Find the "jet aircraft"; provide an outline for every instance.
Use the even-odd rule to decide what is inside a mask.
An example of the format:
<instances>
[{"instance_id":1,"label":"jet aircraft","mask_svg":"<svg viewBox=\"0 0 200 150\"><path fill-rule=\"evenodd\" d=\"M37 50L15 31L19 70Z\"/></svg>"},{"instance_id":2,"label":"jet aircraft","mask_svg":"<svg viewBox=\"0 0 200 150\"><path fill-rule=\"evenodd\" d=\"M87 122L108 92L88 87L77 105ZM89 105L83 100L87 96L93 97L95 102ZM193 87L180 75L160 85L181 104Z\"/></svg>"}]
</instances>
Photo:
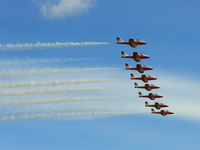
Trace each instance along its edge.
<instances>
[{"instance_id":1,"label":"jet aircraft","mask_svg":"<svg viewBox=\"0 0 200 150\"><path fill-rule=\"evenodd\" d=\"M161 88L152 84L151 85L147 84L143 85L145 86L139 86L135 81L134 86L135 84L135 88L142 88L148 90L146 91L151 91L152 89L156 89Z\"/></svg>"},{"instance_id":2,"label":"jet aircraft","mask_svg":"<svg viewBox=\"0 0 200 150\"><path fill-rule=\"evenodd\" d=\"M143 66L139 64L136 65L136 67L132 67L127 63L125 63L126 69L127 70L136 70L141 73L144 73L145 70L153 70L153 68L148 66Z\"/></svg>"},{"instance_id":3,"label":"jet aircraft","mask_svg":"<svg viewBox=\"0 0 200 150\"><path fill-rule=\"evenodd\" d=\"M145 107L156 107L154 108L159 109L163 107L168 107L168 105L165 105L161 103L155 102L155 104L153 105L149 105L149 104L146 100L145 102Z\"/></svg>"},{"instance_id":4,"label":"jet aircraft","mask_svg":"<svg viewBox=\"0 0 200 150\"><path fill-rule=\"evenodd\" d=\"M150 56L142 54L138 54L137 52L133 52L133 55L127 55L125 52L121 51L122 57L123 58L131 58L135 60L136 62L140 62L141 59L145 59L150 58Z\"/></svg>"},{"instance_id":5,"label":"jet aircraft","mask_svg":"<svg viewBox=\"0 0 200 150\"><path fill-rule=\"evenodd\" d=\"M162 98L164 96L161 95L150 93L148 95L144 95L140 92L138 92L139 96L140 97L144 98L148 98L152 100L154 100L156 98Z\"/></svg>"},{"instance_id":6,"label":"jet aircraft","mask_svg":"<svg viewBox=\"0 0 200 150\"><path fill-rule=\"evenodd\" d=\"M152 107L151 112L152 110L152 114L162 114L160 115L165 116L169 114L174 114L174 113L167 110L165 110L167 111L163 110L156 112Z\"/></svg>"},{"instance_id":7,"label":"jet aircraft","mask_svg":"<svg viewBox=\"0 0 200 150\"><path fill-rule=\"evenodd\" d=\"M126 42L119 38L119 37L115 38L117 39L117 44L125 44L129 45L134 48L138 45L142 45L147 44L145 41L137 40L131 38L131 39L128 40L130 41L126 41Z\"/></svg>"},{"instance_id":8,"label":"jet aircraft","mask_svg":"<svg viewBox=\"0 0 200 150\"><path fill-rule=\"evenodd\" d=\"M131 80L141 80L146 83L150 80L154 80L158 79L155 77L149 76L151 75L145 76L147 75L141 75L141 77L135 77L134 74L131 73L130 76L131 76Z\"/></svg>"}]
</instances>

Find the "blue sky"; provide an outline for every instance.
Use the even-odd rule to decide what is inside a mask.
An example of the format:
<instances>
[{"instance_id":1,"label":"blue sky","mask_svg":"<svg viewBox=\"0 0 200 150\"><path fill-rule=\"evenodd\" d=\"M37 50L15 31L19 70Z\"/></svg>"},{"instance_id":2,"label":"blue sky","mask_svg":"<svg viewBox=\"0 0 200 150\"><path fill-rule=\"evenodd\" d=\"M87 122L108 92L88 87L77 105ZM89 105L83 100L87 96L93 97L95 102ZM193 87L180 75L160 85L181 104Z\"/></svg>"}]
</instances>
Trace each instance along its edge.
<instances>
[{"instance_id":1,"label":"blue sky","mask_svg":"<svg viewBox=\"0 0 200 150\"><path fill-rule=\"evenodd\" d=\"M0 122L0 147L6 150L21 149L47 149L51 150L58 149L68 149L72 150L93 149L117 150L126 149L154 149L158 148L167 149L199 149L199 137L200 104L198 96L199 88L199 32L199 1L195 0L191 2L184 0L165 1L147 0L138 1L128 0L124 1L88 0L43 0L32 0L28 1L22 0L1 1L0 10L0 17L1 21L0 28L0 44L33 43L39 42L44 43L67 42L107 42L111 44L103 45L71 47L5 51L1 52L0 59L5 62L11 62L33 60L71 59L74 61L13 65L1 65L0 72L5 72L35 69L40 70L48 68L52 69L96 68L121 68L100 71L77 73L52 74L37 76L20 76L0 77L0 83L30 81L39 82L43 80L98 79L117 79L117 81L85 84L14 88L1 89L2 93L8 93L12 91L35 90L66 88L94 88L99 87L116 89L109 90L73 93L65 93L37 95L7 96L0 97L0 102L13 100L20 101L32 101L52 98L75 97L81 98L88 97L115 97L119 99L82 102L26 105L0 106L1 117L40 114L46 111L46 115L51 112L60 112L64 109L70 113L74 113L77 108L79 113L88 112L134 112L133 114L123 115L111 115L62 117L50 118L17 120ZM168 109L176 114L164 117L160 115L154 115L150 113L150 109L144 107L144 99L138 98L138 92L149 93L144 90L138 90L133 87L134 81L130 81L130 73L140 76L138 72L125 70L125 62L135 67L136 63L132 60L122 59L120 52L124 51L130 55L135 51L150 55L150 59L141 61L141 65L149 65L155 69L144 74L155 76L159 80L149 82L161 86L159 90L152 91L165 97L158 101L169 105ZM145 40L149 44L132 48L127 45L117 45L115 37L121 37L124 41L133 38ZM75 61L83 58L87 59L84 61ZM141 80L137 82L142 86ZM150 104L155 102L147 100Z\"/></svg>"}]
</instances>

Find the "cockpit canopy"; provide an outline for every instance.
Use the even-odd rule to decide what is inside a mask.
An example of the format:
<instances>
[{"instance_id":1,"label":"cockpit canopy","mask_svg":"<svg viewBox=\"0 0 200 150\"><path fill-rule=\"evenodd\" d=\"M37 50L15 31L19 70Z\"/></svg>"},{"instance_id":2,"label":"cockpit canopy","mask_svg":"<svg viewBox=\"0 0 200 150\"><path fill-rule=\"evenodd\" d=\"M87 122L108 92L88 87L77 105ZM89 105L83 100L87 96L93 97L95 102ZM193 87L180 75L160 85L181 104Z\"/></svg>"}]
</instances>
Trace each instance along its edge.
<instances>
[{"instance_id":1,"label":"cockpit canopy","mask_svg":"<svg viewBox=\"0 0 200 150\"><path fill-rule=\"evenodd\" d=\"M143 42L141 40L137 39L134 40L137 42Z\"/></svg>"}]
</instances>

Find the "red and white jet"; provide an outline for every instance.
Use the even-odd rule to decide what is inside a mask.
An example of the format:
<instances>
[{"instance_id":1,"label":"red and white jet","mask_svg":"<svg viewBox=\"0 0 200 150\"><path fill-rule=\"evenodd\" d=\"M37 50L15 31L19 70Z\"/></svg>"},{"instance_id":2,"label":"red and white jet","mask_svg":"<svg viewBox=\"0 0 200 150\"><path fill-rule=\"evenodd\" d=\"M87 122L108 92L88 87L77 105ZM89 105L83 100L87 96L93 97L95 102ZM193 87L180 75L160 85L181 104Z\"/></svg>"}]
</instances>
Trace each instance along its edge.
<instances>
[{"instance_id":1,"label":"red and white jet","mask_svg":"<svg viewBox=\"0 0 200 150\"><path fill-rule=\"evenodd\" d=\"M148 90L146 91L151 91L152 89L156 89L161 88L152 84L148 85L150 84L146 84L143 86L139 86L135 81L134 86L135 84L135 88L142 88Z\"/></svg>"},{"instance_id":2,"label":"red and white jet","mask_svg":"<svg viewBox=\"0 0 200 150\"><path fill-rule=\"evenodd\" d=\"M135 48L137 45L141 45L148 44L144 41L132 39L129 39L129 41L126 41L126 42L119 38L119 37L115 38L117 39L117 44L125 44L130 45L130 46Z\"/></svg>"},{"instance_id":3,"label":"red and white jet","mask_svg":"<svg viewBox=\"0 0 200 150\"><path fill-rule=\"evenodd\" d=\"M127 55L125 52L121 51L122 57L123 58L131 58L135 60L136 62L140 62L141 59L145 59L150 58L150 56L142 54L138 54L137 52L133 52L133 55Z\"/></svg>"},{"instance_id":4,"label":"red and white jet","mask_svg":"<svg viewBox=\"0 0 200 150\"><path fill-rule=\"evenodd\" d=\"M161 109L163 107L168 107L168 105L165 105L161 103L155 102L155 104L153 105L149 105L149 104L146 100L145 102L145 107L155 107L157 109Z\"/></svg>"},{"instance_id":5,"label":"red and white jet","mask_svg":"<svg viewBox=\"0 0 200 150\"><path fill-rule=\"evenodd\" d=\"M141 77L135 77L134 74L131 73L130 76L131 76L131 80L141 80L146 83L147 82L150 80L155 80L158 78L154 77L150 76L151 75L145 76L147 75L141 75Z\"/></svg>"},{"instance_id":6,"label":"red and white jet","mask_svg":"<svg viewBox=\"0 0 200 150\"><path fill-rule=\"evenodd\" d=\"M148 95L144 95L140 92L138 92L139 96L139 97L144 98L148 98L152 100L154 100L156 98L162 98L164 96L161 95L150 93Z\"/></svg>"},{"instance_id":7,"label":"red and white jet","mask_svg":"<svg viewBox=\"0 0 200 150\"><path fill-rule=\"evenodd\" d=\"M167 110L166 111L164 110L160 110L162 111L156 112L152 107L151 111L152 109L152 114L162 114L160 115L165 116L169 114L174 114L174 113Z\"/></svg>"},{"instance_id":8,"label":"red and white jet","mask_svg":"<svg viewBox=\"0 0 200 150\"><path fill-rule=\"evenodd\" d=\"M136 70L141 73L144 73L145 70L153 70L153 68L148 66L143 66L139 64L136 65L136 67L132 67L127 63L125 63L126 69L127 70Z\"/></svg>"}]
</instances>

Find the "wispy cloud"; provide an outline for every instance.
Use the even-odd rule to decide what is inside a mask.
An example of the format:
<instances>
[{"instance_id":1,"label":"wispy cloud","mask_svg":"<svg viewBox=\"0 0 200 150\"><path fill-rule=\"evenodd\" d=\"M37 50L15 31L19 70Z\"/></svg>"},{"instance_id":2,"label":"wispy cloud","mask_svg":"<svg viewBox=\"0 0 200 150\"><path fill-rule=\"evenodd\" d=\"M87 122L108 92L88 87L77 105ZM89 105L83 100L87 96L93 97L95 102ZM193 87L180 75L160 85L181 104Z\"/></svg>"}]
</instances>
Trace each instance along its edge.
<instances>
[{"instance_id":1,"label":"wispy cloud","mask_svg":"<svg viewBox=\"0 0 200 150\"><path fill-rule=\"evenodd\" d=\"M96 0L46 0L42 2L39 2L36 0L38 3L40 7L40 11L44 17L51 19L57 19L69 17L75 16L81 14L86 13L96 4Z\"/></svg>"},{"instance_id":2,"label":"wispy cloud","mask_svg":"<svg viewBox=\"0 0 200 150\"><path fill-rule=\"evenodd\" d=\"M199 80L194 79L186 77L183 76L178 74L165 72L161 71L157 72L154 71L155 76L159 77L158 80L154 81L150 81L150 83L154 83L159 86L162 87L158 90L154 90L151 92L156 93L158 93L164 96L163 98L154 100L154 101L148 100L150 99L139 98L138 93L139 91L145 93L143 94L148 94L149 92L145 90L139 89L132 89L135 96L134 101L135 99L134 104L128 103L131 107L132 106L133 110L142 111L149 113L150 116L151 114L150 108L145 108L144 105L144 101L147 100L150 104L154 104L155 102L159 102L170 105L166 108L163 108L163 110L168 110L174 112L174 115L170 115L167 117L174 117L187 119L194 120L199 120L200 118L200 103L198 94L199 90ZM124 97L121 94L120 97ZM128 83L124 83L127 84L128 86Z\"/></svg>"},{"instance_id":3,"label":"wispy cloud","mask_svg":"<svg viewBox=\"0 0 200 150\"><path fill-rule=\"evenodd\" d=\"M197 80L188 79L188 78L173 74L168 74L168 77L163 75L160 79L159 84L162 88L162 93L164 96L163 102L170 105L170 106L168 109L175 112L174 116L178 116L183 118L194 119L200 120L200 113L199 106L200 108L200 103L198 95L199 89L199 81Z\"/></svg>"}]
</instances>

